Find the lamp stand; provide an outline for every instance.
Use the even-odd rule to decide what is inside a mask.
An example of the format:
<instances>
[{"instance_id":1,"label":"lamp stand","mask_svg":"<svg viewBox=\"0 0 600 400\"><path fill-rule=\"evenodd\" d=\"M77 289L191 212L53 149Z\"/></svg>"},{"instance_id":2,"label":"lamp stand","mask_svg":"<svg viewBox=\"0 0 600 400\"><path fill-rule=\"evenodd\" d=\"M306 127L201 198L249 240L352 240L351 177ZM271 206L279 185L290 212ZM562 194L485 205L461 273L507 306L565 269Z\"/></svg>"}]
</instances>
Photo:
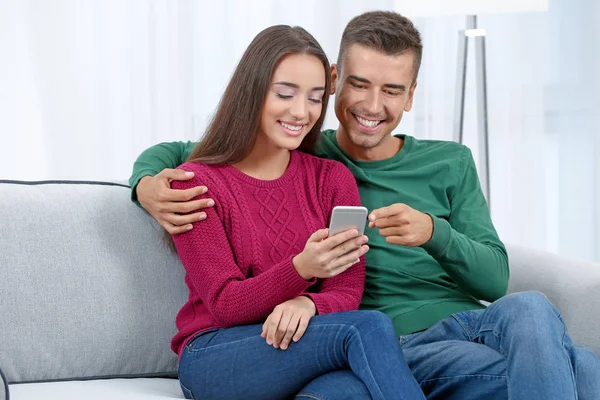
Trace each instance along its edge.
<instances>
[{"instance_id":1,"label":"lamp stand","mask_svg":"<svg viewBox=\"0 0 600 400\"><path fill-rule=\"evenodd\" d=\"M489 141L488 118L487 91L486 60L486 31L477 28L477 16L471 15L466 18L466 29L459 31L458 50L458 58L456 88L454 127L453 132L454 140L462 144L464 139L464 122L466 79L468 48L469 39L473 38L475 42L477 109L477 134L479 149L479 163L478 167L482 190L491 210L489 163Z\"/></svg>"}]
</instances>

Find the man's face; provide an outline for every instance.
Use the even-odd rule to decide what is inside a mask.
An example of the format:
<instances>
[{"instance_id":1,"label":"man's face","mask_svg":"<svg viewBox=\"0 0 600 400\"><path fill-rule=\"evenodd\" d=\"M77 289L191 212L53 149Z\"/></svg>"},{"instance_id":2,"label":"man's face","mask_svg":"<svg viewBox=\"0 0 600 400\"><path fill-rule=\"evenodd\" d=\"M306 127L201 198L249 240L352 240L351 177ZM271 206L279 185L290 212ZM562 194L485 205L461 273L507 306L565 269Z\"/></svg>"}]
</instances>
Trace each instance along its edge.
<instances>
[{"instance_id":1,"label":"man's face","mask_svg":"<svg viewBox=\"0 0 600 400\"><path fill-rule=\"evenodd\" d=\"M346 135L352 145L359 148L376 150L381 146L385 146L391 138L391 133L400 123L404 111L410 111L416 85L414 81L414 56L411 51L401 55L391 56L368 48L359 44L354 44L348 48L340 66L332 65L332 94L335 93L335 112L341 126L341 133Z\"/></svg>"}]
</instances>

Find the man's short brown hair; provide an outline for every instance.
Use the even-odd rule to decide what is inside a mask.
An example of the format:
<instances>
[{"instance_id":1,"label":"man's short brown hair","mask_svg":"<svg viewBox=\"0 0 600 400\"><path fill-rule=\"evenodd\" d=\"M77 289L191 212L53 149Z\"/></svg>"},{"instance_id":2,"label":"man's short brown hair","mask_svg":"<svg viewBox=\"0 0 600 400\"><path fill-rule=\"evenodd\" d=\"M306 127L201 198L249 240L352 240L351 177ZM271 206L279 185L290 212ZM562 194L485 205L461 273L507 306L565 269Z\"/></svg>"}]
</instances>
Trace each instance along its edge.
<instances>
[{"instance_id":1,"label":"man's short brown hair","mask_svg":"<svg viewBox=\"0 0 600 400\"><path fill-rule=\"evenodd\" d=\"M349 47L354 44L359 44L371 49L393 56L402 54L406 52L412 52L414 56L414 80L416 80L420 66L422 57L422 47L421 35L412 22L407 18L395 12L383 11L372 11L360 15L352 19L347 25L342 36L337 64L340 69Z\"/></svg>"}]
</instances>

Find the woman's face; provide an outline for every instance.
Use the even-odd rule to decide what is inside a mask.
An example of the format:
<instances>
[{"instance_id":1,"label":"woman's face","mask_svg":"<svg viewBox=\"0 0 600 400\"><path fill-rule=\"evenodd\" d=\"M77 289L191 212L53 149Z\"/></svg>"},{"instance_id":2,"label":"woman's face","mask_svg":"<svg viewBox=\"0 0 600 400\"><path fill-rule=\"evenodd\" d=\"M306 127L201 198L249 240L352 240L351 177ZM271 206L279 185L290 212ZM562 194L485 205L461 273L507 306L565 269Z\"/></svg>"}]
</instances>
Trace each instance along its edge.
<instances>
[{"instance_id":1,"label":"woman's face","mask_svg":"<svg viewBox=\"0 0 600 400\"><path fill-rule=\"evenodd\" d=\"M312 128L321 115L323 98L326 84L325 69L321 61L316 56L305 54L293 54L285 57L280 61L274 73L270 88L266 97L261 116L259 135L263 137L269 145L280 149L293 150L299 147L304 138Z\"/></svg>"}]
</instances>

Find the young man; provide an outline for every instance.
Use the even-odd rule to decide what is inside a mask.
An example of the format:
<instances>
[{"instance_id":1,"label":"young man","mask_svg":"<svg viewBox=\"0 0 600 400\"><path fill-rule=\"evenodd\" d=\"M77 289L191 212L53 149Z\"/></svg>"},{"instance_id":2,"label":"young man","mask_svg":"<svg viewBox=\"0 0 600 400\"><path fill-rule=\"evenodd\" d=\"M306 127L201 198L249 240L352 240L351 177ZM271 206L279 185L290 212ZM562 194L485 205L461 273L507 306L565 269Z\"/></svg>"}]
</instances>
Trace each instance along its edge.
<instances>
[{"instance_id":1,"label":"young man","mask_svg":"<svg viewBox=\"0 0 600 400\"><path fill-rule=\"evenodd\" d=\"M422 53L420 34L409 20L393 12L369 12L354 18L344 30L337 64L331 68L336 115L340 123L338 131L324 131L318 155L343 162L353 173L358 183L363 205L370 209L368 234L370 249L367 259L367 278L361 308L383 311L392 318L409 366L429 399L505 399L509 397L517 399L596 399L600 390L600 360L591 351L573 345L558 311L542 293L528 292L505 296L509 277L507 253L495 230L481 189L472 155L466 147L453 142L418 140L410 136L390 134L400 123L403 113L411 110ZM207 189L203 187L181 191L170 190L170 181L190 178L172 169L183 163L195 143L161 143L145 151L136 161L131 179L132 196L172 234L191 229L192 223L205 218L202 208L213 206L206 200L193 200ZM487 309L479 300L493 302Z\"/></svg>"}]
</instances>

